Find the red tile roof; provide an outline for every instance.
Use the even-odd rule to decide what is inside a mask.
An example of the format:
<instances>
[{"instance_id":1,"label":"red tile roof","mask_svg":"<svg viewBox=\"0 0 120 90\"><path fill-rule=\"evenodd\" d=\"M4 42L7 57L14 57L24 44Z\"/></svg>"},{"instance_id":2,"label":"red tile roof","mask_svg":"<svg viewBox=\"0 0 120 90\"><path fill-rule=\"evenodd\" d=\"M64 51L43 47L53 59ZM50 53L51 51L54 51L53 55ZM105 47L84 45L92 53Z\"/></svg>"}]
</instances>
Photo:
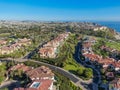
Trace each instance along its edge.
<instances>
[{"instance_id":1,"label":"red tile roof","mask_svg":"<svg viewBox=\"0 0 120 90\"><path fill-rule=\"evenodd\" d=\"M3 45L1 44L6 44L8 42L5 40L0 40L0 44Z\"/></svg>"},{"instance_id":2,"label":"red tile roof","mask_svg":"<svg viewBox=\"0 0 120 90\"><path fill-rule=\"evenodd\" d=\"M106 75L108 78L114 78L114 73L112 72L107 72Z\"/></svg>"},{"instance_id":3,"label":"red tile roof","mask_svg":"<svg viewBox=\"0 0 120 90\"><path fill-rule=\"evenodd\" d=\"M112 88L120 89L120 78L116 78L116 79L111 82L110 81L110 86L114 87Z\"/></svg>"},{"instance_id":4,"label":"red tile roof","mask_svg":"<svg viewBox=\"0 0 120 90\"><path fill-rule=\"evenodd\" d=\"M53 82L54 81L50 80L46 79L48 80L37 80L32 83L29 88L16 88L13 90L49 90L49 89ZM40 83L40 85L36 88L32 87L32 85L36 82Z\"/></svg>"},{"instance_id":5,"label":"red tile roof","mask_svg":"<svg viewBox=\"0 0 120 90\"><path fill-rule=\"evenodd\" d=\"M101 57L99 55L93 54L84 54L84 56L88 58L92 61L97 61L101 60Z\"/></svg>"},{"instance_id":6,"label":"red tile roof","mask_svg":"<svg viewBox=\"0 0 120 90\"><path fill-rule=\"evenodd\" d=\"M36 68L32 70L28 71L27 72L26 74L32 79L30 80L35 79L42 79L48 77L49 78L53 78L54 77L54 73L52 73L52 72L48 67L42 66L37 68Z\"/></svg>"},{"instance_id":7,"label":"red tile roof","mask_svg":"<svg viewBox=\"0 0 120 90\"><path fill-rule=\"evenodd\" d=\"M32 67L27 66L23 64L18 64L14 66L9 69L9 71L20 70L24 71L25 72L32 70Z\"/></svg>"},{"instance_id":8,"label":"red tile roof","mask_svg":"<svg viewBox=\"0 0 120 90\"><path fill-rule=\"evenodd\" d=\"M109 66L110 65L114 66L116 68L120 68L120 62L115 60L112 58L104 58L104 60L101 56L94 54L85 54L83 55L91 60L89 61L96 61L100 64Z\"/></svg>"},{"instance_id":9,"label":"red tile roof","mask_svg":"<svg viewBox=\"0 0 120 90\"><path fill-rule=\"evenodd\" d=\"M58 37L57 37L53 40L52 40L46 44L44 45L43 46L43 47L39 49L39 52L40 56L54 58L56 55L56 48L60 45L61 41L62 43L63 41L69 34L70 33L66 33L58 35Z\"/></svg>"},{"instance_id":10,"label":"red tile roof","mask_svg":"<svg viewBox=\"0 0 120 90\"><path fill-rule=\"evenodd\" d=\"M34 82L40 82L40 85L38 90L49 90L49 88L53 82L54 81L50 80L46 79L48 80L38 80Z\"/></svg>"}]
</instances>

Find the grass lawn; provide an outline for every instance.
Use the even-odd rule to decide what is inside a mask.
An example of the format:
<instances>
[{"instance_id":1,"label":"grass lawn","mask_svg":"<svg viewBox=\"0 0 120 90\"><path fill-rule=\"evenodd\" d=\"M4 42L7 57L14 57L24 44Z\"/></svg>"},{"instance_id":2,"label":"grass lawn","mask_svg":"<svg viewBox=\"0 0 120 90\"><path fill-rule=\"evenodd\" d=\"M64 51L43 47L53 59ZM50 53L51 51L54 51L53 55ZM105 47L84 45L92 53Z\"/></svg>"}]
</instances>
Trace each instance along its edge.
<instances>
[{"instance_id":1,"label":"grass lawn","mask_svg":"<svg viewBox=\"0 0 120 90\"><path fill-rule=\"evenodd\" d=\"M75 70L75 71L79 68L73 65L68 64L66 65L65 65L64 69L69 71L70 70Z\"/></svg>"},{"instance_id":2,"label":"grass lawn","mask_svg":"<svg viewBox=\"0 0 120 90\"><path fill-rule=\"evenodd\" d=\"M2 33L1 32L0 37L6 37L10 36L10 33Z\"/></svg>"},{"instance_id":3,"label":"grass lawn","mask_svg":"<svg viewBox=\"0 0 120 90\"><path fill-rule=\"evenodd\" d=\"M99 40L104 41L105 41L105 45L111 48L115 49L120 50L120 42L114 41L110 41L106 40L103 38L96 38L98 42ZM99 42L98 43L99 45Z\"/></svg>"},{"instance_id":4,"label":"grass lawn","mask_svg":"<svg viewBox=\"0 0 120 90\"><path fill-rule=\"evenodd\" d=\"M120 50L120 43L118 42L106 42L106 44L108 47L113 48L117 50Z\"/></svg>"}]
</instances>

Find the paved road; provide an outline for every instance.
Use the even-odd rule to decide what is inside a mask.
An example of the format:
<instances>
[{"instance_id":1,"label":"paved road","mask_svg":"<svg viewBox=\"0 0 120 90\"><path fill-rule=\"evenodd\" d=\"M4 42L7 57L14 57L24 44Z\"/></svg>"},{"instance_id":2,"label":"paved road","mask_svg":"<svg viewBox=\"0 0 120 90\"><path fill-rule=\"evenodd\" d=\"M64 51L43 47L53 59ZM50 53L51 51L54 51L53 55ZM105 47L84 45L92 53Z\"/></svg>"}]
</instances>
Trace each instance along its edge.
<instances>
[{"instance_id":1,"label":"paved road","mask_svg":"<svg viewBox=\"0 0 120 90\"><path fill-rule=\"evenodd\" d=\"M12 80L4 82L4 84L0 85L0 90L3 90L3 88L9 88L7 89L12 90L17 87L20 87L20 83L19 82L14 80Z\"/></svg>"},{"instance_id":2,"label":"paved road","mask_svg":"<svg viewBox=\"0 0 120 90\"><path fill-rule=\"evenodd\" d=\"M92 84L93 87L93 90L98 90L98 85L101 81L101 79L100 72L94 67L85 63L84 61L80 60L80 53L82 46L81 48L81 43L80 41L76 47L76 50L74 56L75 60L81 65L85 67L92 68L94 73L93 84L92 82L93 86Z\"/></svg>"},{"instance_id":3,"label":"paved road","mask_svg":"<svg viewBox=\"0 0 120 90\"><path fill-rule=\"evenodd\" d=\"M30 61L38 63L44 65L48 66L49 68L57 72L58 72L63 75L70 79L75 85L80 87L84 90L94 90L88 87L92 82L92 80L89 80L85 81L81 79L75 75L69 72L68 71L56 66L45 63L38 61L30 59L33 54L42 46L47 42L43 42L45 43L39 45L38 48L35 49L23 58L15 59L15 61L20 62L24 62L29 60ZM10 59L3 59L3 61L8 61L13 59L8 58Z\"/></svg>"},{"instance_id":4,"label":"paved road","mask_svg":"<svg viewBox=\"0 0 120 90\"><path fill-rule=\"evenodd\" d=\"M88 85L93 82L91 81L93 80L89 80L85 81L81 79L75 75L69 72L68 71L56 66L42 62L33 60L31 59L30 58L29 61L38 63L44 65L48 66L48 67L54 71L58 72L63 75L70 79L75 85L80 87L84 90L92 90L88 88L87 85ZM28 59L15 59L15 61L19 62L23 62L28 61ZM9 58L10 59L8 59L5 61L8 61L13 60ZM4 59L2 60L4 61L6 60Z\"/></svg>"},{"instance_id":5,"label":"paved road","mask_svg":"<svg viewBox=\"0 0 120 90\"><path fill-rule=\"evenodd\" d=\"M40 43L37 47L38 48L36 48L32 51L28 53L24 56L23 55L22 59L31 59L31 56L34 56L35 53L39 51L39 47L40 48L45 44L50 41L54 39L50 39L50 40Z\"/></svg>"},{"instance_id":6,"label":"paved road","mask_svg":"<svg viewBox=\"0 0 120 90\"><path fill-rule=\"evenodd\" d=\"M45 42L39 44L41 45L37 45L39 46L32 51L28 53L23 57L21 58L26 59L30 59L32 55L33 56L36 52L38 52L40 47L42 47L45 43L46 45L47 41Z\"/></svg>"}]
</instances>

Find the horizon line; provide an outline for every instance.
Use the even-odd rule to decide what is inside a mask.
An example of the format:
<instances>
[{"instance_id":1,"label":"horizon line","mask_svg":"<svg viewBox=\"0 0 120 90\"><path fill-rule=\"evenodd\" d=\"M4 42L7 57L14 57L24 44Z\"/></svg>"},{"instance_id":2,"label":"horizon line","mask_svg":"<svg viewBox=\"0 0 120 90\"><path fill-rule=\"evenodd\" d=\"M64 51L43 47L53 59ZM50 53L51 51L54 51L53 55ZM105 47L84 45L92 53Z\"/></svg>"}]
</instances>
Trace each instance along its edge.
<instances>
[{"instance_id":1,"label":"horizon line","mask_svg":"<svg viewBox=\"0 0 120 90\"><path fill-rule=\"evenodd\" d=\"M22 20L18 19L0 19L0 21L30 21L43 22L59 22L57 21L62 22L93 22L91 21L96 22L120 22L120 20L39 20L33 19L35 20L29 19L20 19Z\"/></svg>"}]
</instances>

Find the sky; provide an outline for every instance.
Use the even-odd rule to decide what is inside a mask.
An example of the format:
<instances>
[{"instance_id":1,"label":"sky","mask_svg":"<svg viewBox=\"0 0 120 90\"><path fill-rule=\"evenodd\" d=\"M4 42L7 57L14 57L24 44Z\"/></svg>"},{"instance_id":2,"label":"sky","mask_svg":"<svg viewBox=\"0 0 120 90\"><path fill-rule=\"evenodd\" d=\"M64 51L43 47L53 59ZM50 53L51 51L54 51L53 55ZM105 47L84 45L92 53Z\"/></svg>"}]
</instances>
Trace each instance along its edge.
<instances>
[{"instance_id":1,"label":"sky","mask_svg":"<svg viewBox=\"0 0 120 90\"><path fill-rule=\"evenodd\" d=\"M70 21L72 20L77 21L82 20L86 21L88 20L105 21L120 21L120 0L0 0L0 20L37 20L48 21L61 20Z\"/></svg>"}]
</instances>

